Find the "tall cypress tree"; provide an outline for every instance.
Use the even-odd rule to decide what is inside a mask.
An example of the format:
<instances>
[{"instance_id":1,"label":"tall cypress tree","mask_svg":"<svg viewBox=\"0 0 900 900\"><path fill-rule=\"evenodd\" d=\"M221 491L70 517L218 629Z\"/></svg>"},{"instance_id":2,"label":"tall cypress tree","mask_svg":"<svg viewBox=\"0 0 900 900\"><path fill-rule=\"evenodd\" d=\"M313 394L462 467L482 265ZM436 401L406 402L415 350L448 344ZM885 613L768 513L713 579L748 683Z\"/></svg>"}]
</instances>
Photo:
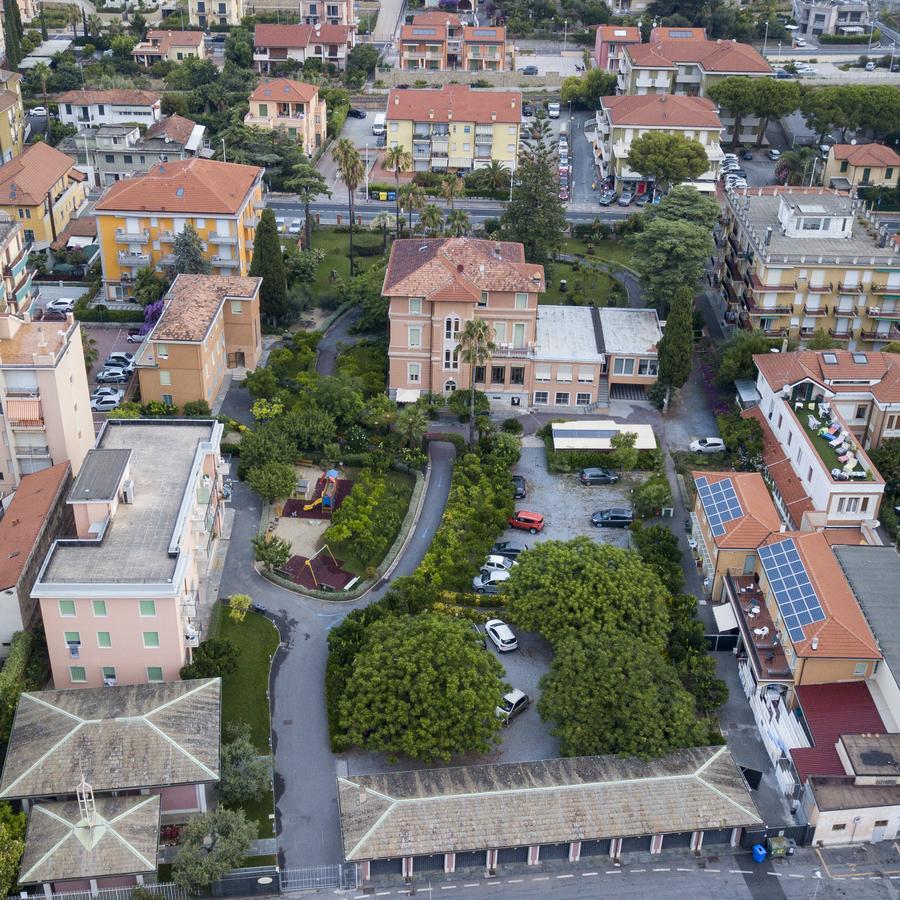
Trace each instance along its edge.
<instances>
[{"instance_id":1,"label":"tall cypress tree","mask_svg":"<svg viewBox=\"0 0 900 900\"><path fill-rule=\"evenodd\" d=\"M187 223L181 233L176 236L173 249L174 253L174 274L210 274L210 262L206 259L199 236L192 225Z\"/></svg>"},{"instance_id":2,"label":"tall cypress tree","mask_svg":"<svg viewBox=\"0 0 900 900\"><path fill-rule=\"evenodd\" d=\"M48 32L45 15L43 2L40 8L40 22L41 36L43 41L48 40Z\"/></svg>"},{"instance_id":3,"label":"tall cypress tree","mask_svg":"<svg viewBox=\"0 0 900 900\"><path fill-rule=\"evenodd\" d=\"M287 318L289 307L287 294L286 277L280 241L274 213L271 208L266 208L262 214L254 236L254 248L249 274L263 278L260 294L261 317L274 324Z\"/></svg>"},{"instance_id":4,"label":"tall cypress tree","mask_svg":"<svg viewBox=\"0 0 900 900\"><path fill-rule=\"evenodd\" d=\"M7 65L11 70L15 71L23 57L21 43L23 31L17 0L3 0L4 38L5 36Z\"/></svg>"},{"instance_id":5,"label":"tall cypress tree","mask_svg":"<svg viewBox=\"0 0 900 900\"><path fill-rule=\"evenodd\" d=\"M690 288L682 287L676 290L672 299L664 333L659 345L658 352L659 367L658 380L670 390L676 390L682 387L690 376L692 361L693 339L693 296Z\"/></svg>"}]
</instances>

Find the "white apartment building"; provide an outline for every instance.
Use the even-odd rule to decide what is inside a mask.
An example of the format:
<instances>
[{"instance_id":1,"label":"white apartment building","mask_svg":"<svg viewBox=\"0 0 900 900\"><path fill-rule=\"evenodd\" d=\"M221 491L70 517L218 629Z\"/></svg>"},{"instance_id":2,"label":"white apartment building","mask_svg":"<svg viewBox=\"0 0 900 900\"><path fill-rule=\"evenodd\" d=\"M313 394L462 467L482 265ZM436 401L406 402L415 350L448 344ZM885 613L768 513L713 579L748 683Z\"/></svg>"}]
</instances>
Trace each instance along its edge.
<instances>
[{"instance_id":1,"label":"white apartment building","mask_svg":"<svg viewBox=\"0 0 900 900\"><path fill-rule=\"evenodd\" d=\"M58 98L59 119L61 123L75 126L79 128L128 123L138 123L149 127L161 118L161 103L159 95L145 91L116 89L114 90L83 90L66 92Z\"/></svg>"}]
</instances>

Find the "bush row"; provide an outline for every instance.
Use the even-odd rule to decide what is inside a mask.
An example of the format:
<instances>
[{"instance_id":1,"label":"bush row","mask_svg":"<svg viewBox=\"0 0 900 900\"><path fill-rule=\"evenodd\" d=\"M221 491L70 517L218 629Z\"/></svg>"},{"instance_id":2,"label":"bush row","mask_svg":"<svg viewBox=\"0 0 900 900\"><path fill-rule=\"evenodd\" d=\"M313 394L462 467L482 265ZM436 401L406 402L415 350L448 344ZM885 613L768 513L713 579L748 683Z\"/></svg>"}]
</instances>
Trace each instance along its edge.
<instances>
[{"instance_id":1,"label":"bush row","mask_svg":"<svg viewBox=\"0 0 900 900\"><path fill-rule=\"evenodd\" d=\"M13 635L8 654L0 671L0 744L5 744L8 740L19 697L26 688L26 673L34 644L34 636L28 632L17 632Z\"/></svg>"},{"instance_id":2,"label":"bush row","mask_svg":"<svg viewBox=\"0 0 900 900\"><path fill-rule=\"evenodd\" d=\"M822 34L817 36L817 40L821 44L846 45L865 45L869 44L869 36L865 34L835 35ZM873 30L871 37L871 44L876 44L880 41L881 33L879 30Z\"/></svg>"},{"instance_id":3,"label":"bush row","mask_svg":"<svg viewBox=\"0 0 900 900\"><path fill-rule=\"evenodd\" d=\"M552 436L544 436L548 470L557 473L569 473L579 471L583 468L596 467L610 467L612 463L609 451L554 450ZM658 448L651 450L639 450L636 469L643 471L659 471L663 464L663 454Z\"/></svg>"}]
</instances>

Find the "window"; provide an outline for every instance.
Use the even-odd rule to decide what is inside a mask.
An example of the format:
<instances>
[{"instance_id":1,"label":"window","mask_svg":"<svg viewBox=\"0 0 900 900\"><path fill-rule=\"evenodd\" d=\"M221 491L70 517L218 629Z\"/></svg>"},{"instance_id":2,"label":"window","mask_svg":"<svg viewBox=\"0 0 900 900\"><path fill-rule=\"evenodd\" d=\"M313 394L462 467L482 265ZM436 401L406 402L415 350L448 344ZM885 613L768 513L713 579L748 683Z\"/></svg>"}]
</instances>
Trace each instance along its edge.
<instances>
[{"instance_id":1,"label":"window","mask_svg":"<svg viewBox=\"0 0 900 900\"><path fill-rule=\"evenodd\" d=\"M99 648L107 648L111 647L111 636L109 632L101 631L97 633L97 644Z\"/></svg>"},{"instance_id":2,"label":"window","mask_svg":"<svg viewBox=\"0 0 900 900\"><path fill-rule=\"evenodd\" d=\"M813 471L811 465L808 469L807 476L807 481L811 483Z\"/></svg>"},{"instance_id":3,"label":"window","mask_svg":"<svg viewBox=\"0 0 900 900\"><path fill-rule=\"evenodd\" d=\"M454 349L446 349L444 352L444 370L455 370L459 368L459 352L458 347Z\"/></svg>"},{"instance_id":4,"label":"window","mask_svg":"<svg viewBox=\"0 0 900 900\"><path fill-rule=\"evenodd\" d=\"M594 371L593 367L579 367L578 374L578 383L593 383L594 379Z\"/></svg>"},{"instance_id":5,"label":"window","mask_svg":"<svg viewBox=\"0 0 900 900\"><path fill-rule=\"evenodd\" d=\"M893 167L887 167L885 173L885 179L888 180L892 179L893 175Z\"/></svg>"},{"instance_id":6,"label":"window","mask_svg":"<svg viewBox=\"0 0 900 900\"><path fill-rule=\"evenodd\" d=\"M421 314L422 310L422 298L409 298L409 313L415 315Z\"/></svg>"},{"instance_id":7,"label":"window","mask_svg":"<svg viewBox=\"0 0 900 900\"><path fill-rule=\"evenodd\" d=\"M494 338L493 338L495 343L501 343L506 341L506 327L507 323L504 321L498 321L493 323Z\"/></svg>"},{"instance_id":8,"label":"window","mask_svg":"<svg viewBox=\"0 0 900 900\"><path fill-rule=\"evenodd\" d=\"M525 371L524 367L518 366L510 366L510 385L524 385L525 375Z\"/></svg>"},{"instance_id":9,"label":"window","mask_svg":"<svg viewBox=\"0 0 900 900\"><path fill-rule=\"evenodd\" d=\"M505 366L495 366L497 365L491 367L491 384L505 384L505 376L506 370Z\"/></svg>"},{"instance_id":10,"label":"window","mask_svg":"<svg viewBox=\"0 0 900 900\"><path fill-rule=\"evenodd\" d=\"M854 676L866 676L868 669L868 664L865 662L859 662L854 665Z\"/></svg>"},{"instance_id":11,"label":"window","mask_svg":"<svg viewBox=\"0 0 900 900\"><path fill-rule=\"evenodd\" d=\"M614 361L614 374L621 375L634 375L634 359L617 357Z\"/></svg>"},{"instance_id":12,"label":"window","mask_svg":"<svg viewBox=\"0 0 900 900\"><path fill-rule=\"evenodd\" d=\"M75 617L76 613L75 602L72 600L58 600L59 617Z\"/></svg>"},{"instance_id":13,"label":"window","mask_svg":"<svg viewBox=\"0 0 900 900\"><path fill-rule=\"evenodd\" d=\"M162 402L166 405L170 406L174 406L173 395L164 392L161 396Z\"/></svg>"},{"instance_id":14,"label":"window","mask_svg":"<svg viewBox=\"0 0 900 900\"><path fill-rule=\"evenodd\" d=\"M234 315L242 315L243 311L243 303L240 301L231 301L231 313Z\"/></svg>"},{"instance_id":15,"label":"window","mask_svg":"<svg viewBox=\"0 0 900 900\"><path fill-rule=\"evenodd\" d=\"M576 405L590 405L593 396L589 393L582 393L580 392L576 394Z\"/></svg>"},{"instance_id":16,"label":"window","mask_svg":"<svg viewBox=\"0 0 900 900\"><path fill-rule=\"evenodd\" d=\"M408 383L419 383L421 370L419 363L408 363Z\"/></svg>"},{"instance_id":17,"label":"window","mask_svg":"<svg viewBox=\"0 0 900 900\"><path fill-rule=\"evenodd\" d=\"M133 162L133 156L128 154L124 155L123 160L125 164L132 164Z\"/></svg>"},{"instance_id":18,"label":"window","mask_svg":"<svg viewBox=\"0 0 900 900\"><path fill-rule=\"evenodd\" d=\"M163 680L162 668L157 666L151 666L146 668L148 682L162 682Z\"/></svg>"},{"instance_id":19,"label":"window","mask_svg":"<svg viewBox=\"0 0 900 900\"><path fill-rule=\"evenodd\" d=\"M484 384L486 375L486 366L476 366L474 370L474 381L480 384Z\"/></svg>"},{"instance_id":20,"label":"window","mask_svg":"<svg viewBox=\"0 0 900 900\"><path fill-rule=\"evenodd\" d=\"M891 415L887 417L885 430L891 431L896 430L900 427L900 415Z\"/></svg>"},{"instance_id":21,"label":"window","mask_svg":"<svg viewBox=\"0 0 900 900\"><path fill-rule=\"evenodd\" d=\"M101 669L102 678L104 679L104 682L110 681L114 682L116 679L116 671L115 667L111 666L102 666Z\"/></svg>"},{"instance_id":22,"label":"window","mask_svg":"<svg viewBox=\"0 0 900 900\"><path fill-rule=\"evenodd\" d=\"M783 421L783 416L784 415L780 414L778 420L778 429L781 430Z\"/></svg>"},{"instance_id":23,"label":"window","mask_svg":"<svg viewBox=\"0 0 900 900\"><path fill-rule=\"evenodd\" d=\"M80 632L74 631L66 631L64 634L64 639L67 645L72 646L80 646L81 643L80 638Z\"/></svg>"},{"instance_id":24,"label":"window","mask_svg":"<svg viewBox=\"0 0 900 900\"><path fill-rule=\"evenodd\" d=\"M420 326L412 326L408 328L408 348L417 348L421 347L421 340L422 330Z\"/></svg>"},{"instance_id":25,"label":"window","mask_svg":"<svg viewBox=\"0 0 900 900\"><path fill-rule=\"evenodd\" d=\"M832 825L832 831L835 832L842 831L846 830L846 823L840 823Z\"/></svg>"},{"instance_id":26,"label":"window","mask_svg":"<svg viewBox=\"0 0 900 900\"><path fill-rule=\"evenodd\" d=\"M159 382L161 386L171 386L172 383L171 378L171 372L168 370L159 370Z\"/></svg>"},{"instance_id":27,"label":"window","mask_svg":"<svg viewBox=\"0 0 900 900\"><path fill-rule=\"evenodd\" d=\"M841 162L840 167L840 172L845 174L848 170L848 160L847 162L846 160Z\"/></svg>"},{"instance_id":28,"label":"window","mask_svg":"<svg viewBox=\"0 0 900 900\"><path fill-rule=\"evenodd\" d=\"M643 359L639 361L638 374L642 376L656 376L658 371L658 362L654 359Z\"/></svg>"},{"instance_id":29,"label":"window","mask_svg":"<svg viewBox=\"0 0 900 900\"><path fill-rule=\"evenodd\" d=\"M167 344L159 343L156 346L157 357L164 359L167 359L169 355L168 347Z\"/></svg>"},{"instance_id":30,"label":"window","mask_svg":"<svg viewBox=\"0 0 900 900\"><path fill-rule=\"evenodd\" d=\"M445 339L454 339L458 337L460 328L460 320L455 317L448 317L445 321Z\"/></svg>"},{"instance_id":31,"label":"window","mask_svg":"<svg viewBox=\"0 0 900 900\"><path fill-rule=\"evenodd\" d=\"M107 609L106 602L102 600L92 600L93 614L96 617L107 617Z\"/></svg>"},{"instance_id":32,"label":"window","mask_svg":"<svg viewBox=\"0 0 900 900\"><path fill-rule=\"evenodd\" d=\"M551 377L551 366L548 364L538 364L535 368L535 381L541 382L550 381Z\"/></svg>"},{"instance_id":33,"label":"window","mask_svg":"<svg viewBox=\"0 0 900 900\"><path fill-rule=\"evenodd\" d=\"M488 306L488 302L489 294L487 291L482 291L479 299L477 302L477 306L480 308L484 308Z\"/></svg>"},{"instance_id":34,"label":"window","mask_svg":"<svg viewBox=\"0 0 900 900\"><path fill-rule=\"evenodd\" d=\"M444 392L449 394L454 392L457 390L457 386L456 382L452 379L445 381Z\"/></svg>"},{"instance_id":35,"label":"window","mask_svg":"<svg viewBox=\"0 0 900 900\"><path fill-rule=\"evenodd\" d=\"M557 392L555 395L555 405L569 405L569 400L570 396L569 392Z\"/></svg>"},{"instance_id":36,"label":"window","mask_svg":"<svg viewBox=\"0 0 900 900\"><path fill-rule=\"evenodd\" d=\"M159 648L159 633L154 631L143 632L143 646L148 649Z\"/></svg>"},{"instance_id":37,"label":"window","mask_svg":"<svg viewBox=\"0 0 900 900\"><path fill-rule=\"evenodd\" d=\"M787 437L787 446L790 446L792 442L792 432L789 431Z\"/></svg>"},{"instance_id":38,"label":"window","mask_svg":"<svg viewBox=\"0 0 900 900\"><path fill-rule=\"evenodd\" d=\"M528 297L527 293L517 292L515 295L515 309L520 310L528 308Z\"/></svg>"},{"instance_id":39,"label":"window","mask_svg":"<svg viewBox=\"0 0 900 900\"><path fill-rule=\"evenodd\" d=\"M535 405L544 405L548 404L549 400L548 392L544 391L536 391L534 394L534 401Z\"/></svg>"},{"instance_id":40,"label":"window","mask_svg":"<svg viewBox=\"0 0 900 900\"><path fill-rule=\"evenodd\" d=\"M866 418L867 408L865 404L861 404L857 406L855 418L858 419L862 419Z\"/></svg>"},{"instance_id":41,"label":"window","mask_svg":"<svg viewBox=\"0 0 900 900\"><path fill-rule=\"evenodd\" d=\"M156 614L155 600L141 600L139 603L139 613L141 617L154 617Z\"/></svg>"},{"instance_id":42,"label":"window","mask_svg":"<svg viewBox=\"0 0 900 900\"><path fill-rule=\"evenodd\" d=\"M104 157L106 163L114 163L115 159L115 158L114 154L105 154Z\"/></svg>"},{"instance_id":43,"label":"window","mask_svg":"<svg viewBox=\"0 0 900 900\"><path fill-rule=\"evenodd\" d=\"M86 672L84 666L69 666L70 681L73 683L82 683L86 682Z\"/></svg>"},{"instance_id":44,"label":"window","mask_svg":"<svg viewBox=\"0 0 900 900\"><path fill-rule=\"evenodd\" d=\"M572 366L568 365L560 365L557 369L557 381L562 382L572 382Z\"/></svg>"}]
</instances>

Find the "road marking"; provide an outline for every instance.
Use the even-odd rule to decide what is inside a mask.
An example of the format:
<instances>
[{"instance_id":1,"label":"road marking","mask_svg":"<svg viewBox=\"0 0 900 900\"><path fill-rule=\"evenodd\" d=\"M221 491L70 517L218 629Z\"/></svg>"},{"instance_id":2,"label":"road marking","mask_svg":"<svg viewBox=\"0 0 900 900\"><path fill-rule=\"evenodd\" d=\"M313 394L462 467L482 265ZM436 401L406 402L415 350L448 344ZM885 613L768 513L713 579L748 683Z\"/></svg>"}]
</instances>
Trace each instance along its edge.
<instances>
[{"instance_id":1,"label":"road marking","mask_svg":"<svg viewBox=\"0 0 900 900\"><path fill-rule=\"evenodd\" d=\"M384 896L389 895L393 892L389 891L384 891L386 892L379 892L374 895L376 896Z\"/></svg>"},{"instance_id":2,"label":"road marking","mask_svg":"<svg viewBox=\"0 0 900 900\"><path fill-rule=\"evenodd\" d=\"M441 889L442 890L456 889L459 886L455 885L445 885L447 886L442 886Z\"/></svg>"},{"instance_id":3,"label":"road marking","mask_svg":"<svg viewBox=\"0 0 900 900\"><path fill-rule=\"evenodd\" d=\"M644 868L640 868L642 869L631 869L632 873L640 873L648 871Z\"/></svg>"},{"instance_id":4,"label":"road marking","mask_svg":"<svg viewBox=\"0 0 900 900\"><path fill-rule=\"evenodd\" d=\"M608 870L604 873L607 875L622 874L622 869L617 869L619 870Z\"/></svg>"},{"instance_id":5,"label":"road marking","mask_svg":"<svg viewBox=\"0 0 900 900\"><path fill-rule=\"evenodd\" d=\"M555 877L558 879L563 879L574 878L574 874L562 874Z\"/></svg>"},{"instance_id":6,"label":"road marking","mask_svg":"<svg viewBox=\"0 0 900 900\"><path fill-rule=\"evenodd\" d=\"M719 869L706 869L705 871L713 873L719 873L722 871Z\"/></svg>"},{"instance_id":7,"label":"road marking","mask_svg":"<svg viewBox=\"0 0 900 900\"><path fill-rule=\"evenodd\" d=\"M598 872L594 871L592 872L581 873L581 877L587 877L594 876L598 875Z\"/></svg>"},{"instance_id":8,"label":"road marking","mask_svg":"<svg viewBox=\"0 0 900 900\"><path fill-rule=\"evenodd\" d=\"M799 874L795 874L791 873L786 877L793 878L798 878L802 879L806 877L805 875Z\"/></svg>"},{"instance_id":9,"label":"road marking","mask_svg":"<svg viewBox=\"0 0 900 900\"><path fill-rule=\"evenodd\" d=\"M677 868L676 871L683 872L690 872L694 871L694 870L687 868Z\"/></svg>"},{"instance_id":10,"label":"road marking","mask_svg":"<svg viewBox=\"0 0 900 900\"><path fill-rule=\"evenodd\" d=\"M656 872L668 872L672 870L669 868L655 868L651 871Z\"/></svg>"},{"instance_id":11,"label":"road marking","mask_svg":"<svg viewBox=\"0 0 900 900\"><path fill-rule=\"evenodd\" d=\"M732 869L728 872L735 874L753 874L753 870L748 870Z\"/></svg>"},{"instance_id":12,"label":"road marking","mask_svg":"<svg viewBox=\"0 0 900 900\"><path fill-rule=\"evenodd\" d=\"M537 882L544 881L548 881L550 880L549 876L543 876L541 877L536 877L532 878L532 881Z\"/></svg>"},{"instance_id":13,"label":"road marking","mask_svg":"<svg viewBox=\"0 0 900 900\"><path fill-rule=\"evenodd\" d=\"M506 882L509 884L523 883L523 879L511 879Z\"/></svg>"},{"instance_id":14,"label":"road marking","mask_svg":"<svg viewBox=\"0 0 900 900\"><path fill-rule=\"evenodd\" d=\"M468 888L479 887L479 883L467 883L469 884L464 884L463 887Z\"/></svg>"},{"instance_id":15,"label":"road marking","mask_svg":"<svg viewBox=\"0 0 900 900\"><path fill-rule=\"evenodd\" d=\"M769 871L771 872L767 872L768 875L776 877L782 877L782 873L777 872L773 872Z\"/></svg>"},{"instance_id":16,"label":"road marking","mask_svg":"<svg viewBox=\"0 0 900 900\"><path fill-rule=\"evenodd\" d=\"M503 883L498 880L492 879L486 882L490 885L498 885L496 886L503 885L501 884Z\"/></svg>"}]
</instances>

